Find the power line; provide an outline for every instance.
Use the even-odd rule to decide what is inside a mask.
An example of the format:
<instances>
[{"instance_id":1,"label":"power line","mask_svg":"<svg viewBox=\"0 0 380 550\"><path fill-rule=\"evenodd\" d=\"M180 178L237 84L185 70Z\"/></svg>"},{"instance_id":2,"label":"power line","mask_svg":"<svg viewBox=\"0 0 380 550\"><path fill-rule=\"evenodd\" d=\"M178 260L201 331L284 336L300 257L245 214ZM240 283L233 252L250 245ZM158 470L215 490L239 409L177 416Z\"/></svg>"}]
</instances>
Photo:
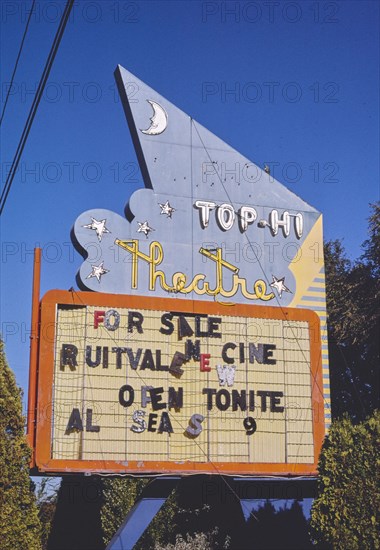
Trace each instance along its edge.
<instances>
[{"instance_id":1,"label":"power line","mask_svg":"<svg viewBox=\"0 0 380 550\"><path fill-rule=\"evenodd\" d=\"M35 96L25 125L4 187L0 199L0 215L2 214L9 192L21 158L22 153L24 148L40 101L56 55L71 11L74 1L75 0L68 0L61 18L58 29L48 56Z\"/></svg>"},{"instance_id":2,"label":"power line","mask_svg":"<svg viewBox=\"0 0 380 550\"><path fill-rule=\"evenodd\" d=\"M12 75L7 94L3 108L0 120L0 128L2 123L6 108L10 93L10 92L12 88L15 75L18 65L19 61L22 51L24 43L27 33L32 14L34 9L35 1L36 0L33 0L32 5L24 32L22 39L17 57Z\"/></svg>"}]
</instances>

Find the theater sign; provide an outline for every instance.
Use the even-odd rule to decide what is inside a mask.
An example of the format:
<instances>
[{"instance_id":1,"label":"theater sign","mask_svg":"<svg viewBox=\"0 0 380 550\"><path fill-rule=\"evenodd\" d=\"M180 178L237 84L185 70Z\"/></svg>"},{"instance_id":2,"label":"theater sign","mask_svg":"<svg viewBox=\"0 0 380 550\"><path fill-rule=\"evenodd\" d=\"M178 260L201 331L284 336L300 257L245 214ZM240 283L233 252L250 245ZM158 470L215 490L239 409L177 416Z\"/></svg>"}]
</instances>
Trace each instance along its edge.
<instances>
[{"instance_id":1,"label":"theater sign","mask_svg":"<svg viewBox=\"0 0 380 550\"><path fill-rule=\"evenodd\" d=\"M38 396L35 441L35 463L41 471L74 471L272 474L314 474L323 437L329 421L329 398L324 275L321 214L141 81L119 66L115 75L145 186L132 194L123 214L96 207L79 215L72 229L72 239L84 259L76 278L81 292L49 291L40 302L41 329L38 368Z\"/></svg>"}]
</instances>

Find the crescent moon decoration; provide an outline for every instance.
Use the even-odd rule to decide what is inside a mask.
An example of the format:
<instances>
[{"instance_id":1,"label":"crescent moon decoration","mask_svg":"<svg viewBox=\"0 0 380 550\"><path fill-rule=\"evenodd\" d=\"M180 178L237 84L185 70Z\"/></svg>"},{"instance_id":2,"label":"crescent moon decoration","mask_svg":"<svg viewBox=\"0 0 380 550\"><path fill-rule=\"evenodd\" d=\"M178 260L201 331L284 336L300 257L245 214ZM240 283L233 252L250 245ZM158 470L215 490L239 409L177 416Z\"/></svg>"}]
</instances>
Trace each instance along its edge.
<instances>
[{"instance_id":1,"label":"crescent moon decoration","mask_svg":"<svg viewBox=\"0 0 380 550\"><path fill-rule=\"evenodd\" d=\"M150 135L158 135L164 132L167 126L168 120L168 116L165 110L162 106L155 102L151 100L147 100L152 107L154 112L153 116L150 118L151 124L149 128L145 130L141 130L143 134Z\"/></svg>"}]
</instances>

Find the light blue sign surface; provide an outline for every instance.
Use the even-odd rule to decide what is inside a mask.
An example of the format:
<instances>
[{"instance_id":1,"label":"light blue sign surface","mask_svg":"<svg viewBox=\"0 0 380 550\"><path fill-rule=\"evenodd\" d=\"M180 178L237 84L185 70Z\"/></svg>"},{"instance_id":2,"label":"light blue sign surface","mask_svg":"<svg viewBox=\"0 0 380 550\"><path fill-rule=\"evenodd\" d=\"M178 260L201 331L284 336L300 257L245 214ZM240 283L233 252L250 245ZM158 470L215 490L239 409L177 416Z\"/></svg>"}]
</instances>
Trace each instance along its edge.
<instances>
[{"instance_id":1,"label":"light blue sign surface","mask_svg":"<svg viewBox=\"0 0 380 550\"><path fill-rule=\"evenodd\" d=\"M123 213L100 209L88 210L77 218L72 233L75 246L85 259L77 276L81 289L99 292L209 300L260 305L285 306L291 303L298 284L289 264L298 260L303 243L320 216L319 212L299 198L265 171L255 165L129 72L119 66L114 72L146 188L133 193Z\"/></svg>"}]
</instances>

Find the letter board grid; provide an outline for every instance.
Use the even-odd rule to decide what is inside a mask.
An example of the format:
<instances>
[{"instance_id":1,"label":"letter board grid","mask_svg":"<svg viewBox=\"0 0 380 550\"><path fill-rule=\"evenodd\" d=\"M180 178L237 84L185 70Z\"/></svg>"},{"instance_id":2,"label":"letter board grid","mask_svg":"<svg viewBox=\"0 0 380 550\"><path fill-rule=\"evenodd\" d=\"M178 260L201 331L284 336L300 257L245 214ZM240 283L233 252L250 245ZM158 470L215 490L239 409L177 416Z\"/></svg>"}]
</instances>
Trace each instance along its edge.
<instances>
[{"instance_id":1,"label":"letter board grid","mask_svg":"<svg viewBox=\"0 0 380 550\"><path fill-rule=\"evenodd\" d=\"M307 322L273 320L222 315L218 330L220 337L190 336L180 337L178 333L178 314L172 317L173 331L170 335L160 333L163 311L116 308L119 319L117 328L113 314L107 328L101 314L99 325L94 327L95 312L107 312L105 305L76 307L58 304L54 372L54 407L52 427L52 458L67 460L142 461L270 463L313 463L314 455L309 328ZM192 358L181 366L183 373L179 378L168 370L176 351L186 352L186 340L199 341L200 354L209 354L210 372L200 372L200 362ZM149 397L148 387L163 388L159 395L166 406L155 411L151 402L142 403L142 391ZM196 438L190 438L184 434L194 413L203 415L202 430ZM183 390L183 406L175 410L168 401L169 387ZM267 364L253 355L250 346L256 351L265 344L273 347L269 361L276 364ZM236 367L233 383L221 382L216 366ZM126 407L119 402L119 391L123 387L133 388L134 401ZM243 423L247 415L255 420L258 429L251 435L246 435ZM159 431L162 411L168 412L172 431ZM140 427L132 418L138 410L146 428L140 433L133 431L131 426ZM275 411L271 409L271 394L267 392L278 392L280 403ZM143 316L141 331L133 324L135 311ZM67 427L74 409L77 421L72 430ZM183 314L190 327L194 331L194 316ZM76 347L74 365L67 359ZM200 323L207 324L207 316L200 316ZM240 404L233 403L238 391ZM133 326L128 327L130 312ZM209 407L206 390L211 395ZM62 358L65 345L67 358ZM125 397L131 399L131 389ZM233 363L225 365L224 358ZM255 394L250 401L250 391ZM152 424L148 429L151 414Z\"/></svg>"}]
</instances>

